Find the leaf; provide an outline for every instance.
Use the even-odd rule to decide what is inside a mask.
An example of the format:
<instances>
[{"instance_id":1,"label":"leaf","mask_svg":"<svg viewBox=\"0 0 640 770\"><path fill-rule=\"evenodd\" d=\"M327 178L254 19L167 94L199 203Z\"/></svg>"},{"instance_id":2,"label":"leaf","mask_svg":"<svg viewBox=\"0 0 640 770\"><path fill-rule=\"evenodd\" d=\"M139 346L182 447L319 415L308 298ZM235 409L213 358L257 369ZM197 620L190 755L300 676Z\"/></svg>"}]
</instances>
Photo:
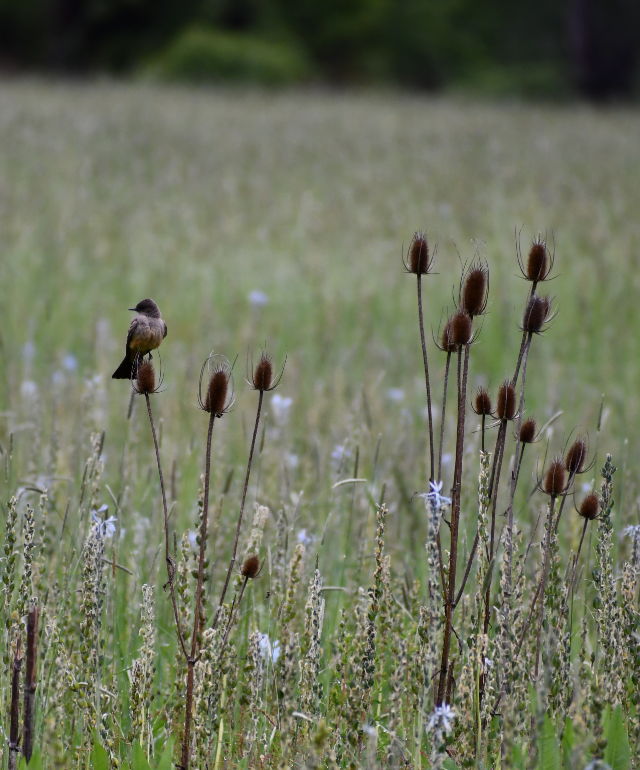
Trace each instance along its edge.
<instances>
[{"instance_id":1,"label":"leaf","mask_svg":"<svg viewBox=\"0 0 640 770\"><path fill-rule=\"evenodd\" d=\"M443 767L447 770L459 770L458 766L450 759L452 758L446 757L443 763Z\"/></svg>"},{"instance_id":2,"label":"leaf","mask_svg":"<svg viewBox=\"0 0 640 770\"><path fill-rule=\"evenodd\" d=\"M39 748L34 748L31 759L28 765L28 770L42 770L42 760L41 753Z\"/></svg>"},{"instance_id":3,"label":"leaf","mask_svg":"<svg viewBox=\"0 0 640 770\"><path fill-rule=\"evenodd\" d=\"M132 760L132 770L152 770L145 753L138 741L134 741L133 745Z\"/></svg>"},{"instance_id":4,"label":"leaf","mask_svg":"<svg viewBox=\"0 0 640 770\"><path fill-rule=\"evenodd\" d=\"M570 758L575 745L575 734L571 720L568 716L565 721L565 728L562 742L564 766L565 768L570 767Z\"/></svg>"},{"instance_id":5,"label":"leaf","mask_svg":"<svg viewBox=\"0 0 640 770\"><path fill-rule=\"evenodd\" d=\"M26 761L22 755L18 763L18 767L17 770L27 770L27 766Z\"/></svg>"},{"instance_id":6,"label":"leaf","mask_svg":"<svg viewBox=\"0 0 640 770\"><path fill-rule=\"evenodd\" d=\"M631 755L626 728L621 705L617 705L611 716L608 727L607 736L607 743L605 751L604 760L611 766L612 770L628 770L630 765Z\"/></svg>"},{"instance_id":7,"label":"leaf","mask_svg":"<svg viewBox=\"0 0 640 770\"><path fill-rule=\"evenodd\" d=\"M100 744L97 733L94 733L94 745L91 757L92 766L93 770L109 770L109 766L108 755L105 749Z\"/></svg>"},{"instance_id":8,"label":"leaf","mask_svg":"<svg viewBox=\"0 0 640 770\"><path fill-rule=\"evenodd\" d=\"M539 760L539 770L561 770L559 747L555 729L553 723L547 714L545 714L544 723L538 740Z\"/></svg>"},{"instance_id":9,"label":"leaf","mask_svg":"<svg viewBox=\"0 0 640 770\"><path fill-rule=\"evenodd\" d=\"M520 746L514 743L511 750L511 758L512 766L518 770L525 770L526 766L525 759Z\"/></svg>"},{"instance_id":10,"label":"leaf","mask_svg":"<svg viewBox=\"0 0 640 770\"><path fill-rule=\"evenodd\" d=\"M172 766L172 758L175 741L170 737L164 749L162 754L158 765L157 770L171 770Z\"/></svg>"}]
</instances>

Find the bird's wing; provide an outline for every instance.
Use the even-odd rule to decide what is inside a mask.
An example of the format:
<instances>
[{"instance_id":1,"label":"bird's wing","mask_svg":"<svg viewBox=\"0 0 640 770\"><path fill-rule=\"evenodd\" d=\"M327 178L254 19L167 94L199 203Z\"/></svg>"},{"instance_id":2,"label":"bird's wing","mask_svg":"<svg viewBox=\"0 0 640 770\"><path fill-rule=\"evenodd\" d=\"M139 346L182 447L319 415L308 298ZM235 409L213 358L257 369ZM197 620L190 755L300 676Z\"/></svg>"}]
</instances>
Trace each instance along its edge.
<instances>
[{"instance_id":1,"label":"bird's wing","mask_svg":"<svg viewBox=\"0 0 640 770\"><path fill-rule=\"evenodd\" d=\"M166 322L163 321L163 337L164 339L167 335L167 327Z\"/></svg>"},{"instance_id":2,"label":"bird's wing","mask_svg":"<svg viewBox=\"0 0 640 770\"><path fill-rule=\"evenodd\" d=\"M131 341L139 327L140 323L139 315L132 319L128 332L127 339L127 353L129 350Z\"/></svg>"}]
</instances>

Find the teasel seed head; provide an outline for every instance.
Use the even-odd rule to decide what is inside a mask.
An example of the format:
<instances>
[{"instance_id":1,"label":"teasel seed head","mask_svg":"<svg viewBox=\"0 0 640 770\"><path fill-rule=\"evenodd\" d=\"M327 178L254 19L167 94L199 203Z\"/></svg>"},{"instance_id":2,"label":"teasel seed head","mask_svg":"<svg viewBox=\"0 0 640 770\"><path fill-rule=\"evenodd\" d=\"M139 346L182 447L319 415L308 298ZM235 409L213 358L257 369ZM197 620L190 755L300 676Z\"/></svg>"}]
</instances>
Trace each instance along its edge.
<instances>
[{"instance_id":1,"label":"teasel seed head","mask_svg":"<svg viewBox=\"0 0 640 770\"><path fill-rule=\"evenodd\" d=\"M516 415L516 392L514 387L509 380L505 380L499 388L495 416L501 421L505 420L509 421L513 420Z\"/></svg>"},{"instance_id":2,"label":"teasel seed head","mask_svg":"<svg viewBox=\"0 0 640 770\"><path fill-rule=\"evenodd\" d=\"M552 497L556 497L566 491L567 477L563 459L560 457L553 460L549 466L545 474L542 485L542 491Z\"/></svg>"},{"instance_id":3,"label":"teasel seed head","mask_svg":"<svg viewBox=\"0 0 640 770\"><path fill-rule=\"evenodd\" d=\"M257 554L253 554L248 556L247 556L241 568L241 575L246 578L253 579L260 573L260 561Z\"/></svg>"},{"instance_id":4,"label":"teasel seed head","mask_svg":"<svg viewBox=\"0 0 640 770\"><path fill-rule=\"evenodd\" d=\"M526 260L522 257L518 241L517 242L518 259L521 271L525 279L535 284L546 280L549 276L553 267L554 259L547 246L546 239L540 235L532 241Z\"/></svg>"},{"instance_id":5,"label":"teasel seed head","mask_svg":"<svg viewBox=\"0 0 640 770\"><path fill-rule=\"evenodd\" d=\"M150 395L158 392L163 380L163 376L161 372L158 382L153 364L150 360L142 360L134 364L133 369L133 374L132 385L136 393L140 395Z\"/></svg>"},{"instance_id":6,"label":"teasel seed head","mask_svg":"<svg viewBox=\"0 0 640 770\"><path fill-rule=\"evenodd\" d=\"M234 393L232 367L226 357L212 354L205 361L201 370L199 384L198 400L201 409L219 418L228 412L234 402ZM203 396L203 381L206 368L208 371L208 380Z\"/></svg>"},{"instance_id":7,"label":"teasel seed head","mask_svg":"<svg viewBox=\"0 0 640 770\"><path fill-rule=\"evenodd\" d=\"M479 387L476 393L474 401L474 410L477 415L482 416L492 416L492 405L491 398L487 390L483 387Z\"/></svg>"},{"instance_id":8,"label":"teasel seed head","mask_svg":"<svg viewBox=\"0 0 640 770\"><path fill-rule=\"evenodd\" d=\"M483 315L486 310L488 296L489 280L489 273L488 266L484 263L480 261L474 261L462 277L464 281L460 298L460 307L472 318L478 316Z\"/></svg>"},{"instance_id":9,"label":"teasel seed head","mask_svg":"<svg viewBox=\"0 0 640 770\"><path fill-rule=\"evenodd\" d=\"M472 318L463 310L459 310L450 318L450 339L452 344L457 348L462 345L469 344L472 340L473 335Z\"/></svg>"},{"instance_id":10,"label":"teasel seed head","mask_svg":"<svg viewBox=\"0 0 640 770\"><path fill-rule=\"evenodd\" d=\"M452 334L452 317L449 316L442 332L440 343L436 342L437 347L444 352L448 353L452 353L456 352L457 348L453 341Z\"/></svg>"},{"instance_id":11,"label":"teasel seed head","mask_svg":"<svg viewBox=\"0 0 640 770\"><path fill-rule=\"evenodd\" d=\"M417 275L425 275L430 273L433 267L434 255L431 254L426 233L423 231L417 231L414 235L410 244L406 260L404 262L407 272Z\"/></svg>"},{"instance_id":12,"label":"teasel seed head","mask_svg":"<svg viewBox=\"0 0 640 770\"><path fill-rule=\"evenodd\" d=\"M520 429L519 440L522 444L532 444L536 440L538 429L536 420L532 416L523 421Z\"/></svg>"},{"instance_id":13,"label":"teasel seed head","mask_svg":"<svg viewBox=\"0 0 640 770\"><path fill-rule=\"evenodd\" d=\"M572 478L582 473L586 470L588 455L588 443L585 437L578 437L567 451L565 458L565 467Z\"/></svg>"},{"instance_id":14,"label":"teasel seed head","mask_svg":"<svg viewBox=\"0 0 640 770\"><path fill-rule=\"evenodd\" d=\"M551 298L547 296L532 295L528 301L523 315L521 329L522 331L534 334L539 334L545 330L545 324L551 320Z\"/></svg>"},{"instance_id":15,"label":"teasel seed head","mask_svg":"<svg viewBox=\"0 0 640 770\"><path fill-rule=\"evenodd\" d=\"M271 391L278 387L282 378L286 360L277 376L274 372L273 358L263 350L259 360L254 369L252 366L251 379L247 378L247 380L254 390L265 392Z\"/></svg>"},{"instance_id":16,"label":"teasel seed head","mask_svg":"<svg viewBox=\"0 0 640 770\"><path fill-rule=\"evenodd\" d=\"M583 500L578 510L579 515L583 518L592 521L598 518L600 511L600 497L595 493L589 493Z\"/></svg>"}]
</instances>

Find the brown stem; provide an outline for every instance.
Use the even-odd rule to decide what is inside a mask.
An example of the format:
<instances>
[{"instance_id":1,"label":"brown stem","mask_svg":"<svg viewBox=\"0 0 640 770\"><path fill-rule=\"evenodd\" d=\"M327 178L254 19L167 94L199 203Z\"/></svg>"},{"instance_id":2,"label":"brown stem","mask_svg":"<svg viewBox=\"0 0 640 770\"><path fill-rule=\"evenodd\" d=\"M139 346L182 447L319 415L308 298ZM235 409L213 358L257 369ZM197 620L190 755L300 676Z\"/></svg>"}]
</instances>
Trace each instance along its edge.
<instances>
[{"instance_id":1,"label":"brown stem","mask_svg":"<svg viewBox=\"0 0 640 770\"><path fill-rule=\"evenodd\" d=\"M489 562L494 558L495 550L495 529L497 500L506 440L507 426L507 420L502 420L499 430L500 435L497 440L496 453L496 457L494 461L494 469L495 473L493 493L490 539ZM490 617L490 604L491 584L489 584L485 596L485 601L484 624L483 629L484 635L488 633Z\"/></svg>"},{"instance_id":2,"label":"brown stem","mask_svg":"<svg viewBox=\"0 0 640 770\"><path fill-rule=\"evenodd\" d=\"M27 646L24 694L23 752L26 762L29 763L33 752L35 729L35 713L36 681L38 626L38 606L33 606L28 613L27 622Z\"/></svg>"},{"instance_id":3,"label":"brown stem","mask_svg":"<svg viewBox=\"0 0 640 770\"><path fill-rule=\"evenodd\" d=\"M563 617L568 605L570 596L573 588L573 584L575 579L578 562L586 531L588 525L589 519L585 519L578 550L575 557L571 577L567 589L565 601L561 611L561 617Z\"/></svg>"},{"instance_id":4,"label":"brown stem","mask_svg":"<svg viewBox=\"0 0 640 770\"><path fill-rule=\"evenodd\" d=\"M157 437L150 401L149 394L145 393L147 407L155 449L161 489L163 505L165 529L165 558L168 577L167 585L169 586L179 642L186 660L189 661L189 656L186 646L182 630L173 582L175 573L175 563L170 555L169 536L169 526L164 479L162 470Z\"/></svg>"},{"instance_id":5,"label":"brown stem","mask_svg":"<svg viewBox=\"0 0 640 770\"><path fill-rule=\"evenodd\" d=\"M216 415L211 411L208 428L206 449L204 494L200 534L200 547L198 565L198 577L197 581L193 632L191 644L191 651L188 662L185 722L181 759L181 766L187 770L190 760L190 738L194 677L194 669L197 653L204 573L204 566L206 546L209 496L212 433Z\"/></svg>"},{"instance_id":6,"label":"brown stem","mask_svg":"<svg viewBox=\"0 0 640 770\"><path fill-rule=\"evenodd\" d=\"M432 408L430 383L426 345L425 338L423 316L421 279L422 275L418 272L417 277L417 290L419 317L419 321L424 368L428 407L429 440L430 446L430 481L434 481L434 446L433 429Z\"/></svg>"},{"instance_id":7,"label":"brown stem","mask_svg":"<svg viewBox=\"0 0 640 770\"><path fill-rule=\"evenodd\" d=\"M477 530L467 564L462 582L454 603L454 608L457 606L461 598L469 576L474 557L474 555L478 545L479 535L479 530Z\"/></svg>"},{"instance_id":8,"label":"brown stem","mask_svg":"<svg viewBox=\"0 0 640 770\"><path fill-rule=\"evenodd\" d=\"M244 509L250 476L251 469L262 406L263 401L264 391L260 390L259 400L247 468L243 493L239 514L233 551L221 596L214 620L212 624L212 629L216 628L223 602L226 594L236 558L239 539Z\"/></svg>"},{"instance_id":9,"label":"brown stem","mask_svg":"<svg viewBox=\"0 0 640 770\"><path fill-rule=\"evenodd\" d=\"M462 364L462 347L458 355L458 380L460 384L458 395L458 414L456 444L456 456L453 485L451 492L451 537L448 593L445 605L445 624L440 674L437 697L437 705L441 705L444 699L449 700L450 692L448 671L454 608L460 510L461 488L466 407L466 391L467 385L470 344L465 344L464 349L464 364L460 378L460 372Z\"/></svg>"},{"instance_id":10,"label":"brown stem","mask_svg":"<svg viewBox=\"0 0 640 770\"><path fill-rule=\"evenodd\" d=\"M245 577L238 598L237 602L235 606L235 611L229 619L221 645L220 649L221 653L225 645L232 627L238 614L241 601L247 584L249 579L248 577Z\"/></svg>"},{"instance_id":11,"label":"brown stem","mask_svg":"<svg viewBox=\"0 0 640 770\"><path fill-rule=\"evenodd\" d=\"M11 687L10 725L9 744L8 770L16 770L19 750L19 729L20 695L20 677L22 664L21 645L21 637L18 637L15 656L13 661Z\"/></svg>"},{"instance_id":12,"label":"brown stem","mask_svg":"<svg viewBox=\"0 0 640 770\"><path fill-rule=\"evenodd\" d=\"M447 352L447 356L445 368L443 395L443 401L441 417L439 448L438 459L438 469L437 480L440 481L442 477L441 473L445 422L447 395L450 362L451 356L451 352Z\"/></svg>"},{"instance_id":13,"label":"brown stem","mask_svg":"<svg viewBox=\"0 0 640 770\"><path fill-rule=\"evenodd\" d=\"M549 510L544 552L543 571L540 592L540 603L537 627L536 652L534 678L536 683L539 671L539 663L541 643L541 637L544 614L544 595L549 566L550 543L552 534L552 529L556 497L551 497L549 504Z\"/></svg>"}]
</instances>

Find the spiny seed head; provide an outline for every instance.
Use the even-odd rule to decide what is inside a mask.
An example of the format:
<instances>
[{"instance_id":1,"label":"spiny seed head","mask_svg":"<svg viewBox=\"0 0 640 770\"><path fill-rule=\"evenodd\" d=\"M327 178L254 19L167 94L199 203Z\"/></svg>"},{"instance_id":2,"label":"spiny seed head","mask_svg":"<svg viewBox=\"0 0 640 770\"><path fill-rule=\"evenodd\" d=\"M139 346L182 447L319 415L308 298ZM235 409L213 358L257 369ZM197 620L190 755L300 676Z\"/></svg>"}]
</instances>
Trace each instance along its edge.
<instances>
[{"instance_id":1,"label":"spiny seed head","mask_svg":"<svg viewBox=\"0 0 640 770\"><path fill-rule=\"evenodd\" d=\"M226 367L221 366L216 368L210 376L204 403L205 411L220 416L225 412L227 399L229 388L229 381L230 373Z\"/></svg>"},{"instance_id":2,"label":"spiny seed head","mask_svg":"<svg viewBox=\"0 0 640 770\"><path fill-rule=\"evenodd\" d=\"M578 510L580 516L585 519L592 521L598 517L600 508L600 499L598 495L594 493L591 493L584 498Z\"/></svg>"},{"instance_id":3,"label":"spiny seed head","mask_svg":"<svg viewBox=\"0 0 640 770\"><path fill-rule=\"evenodd\" d=\"M478 316L483 314L486 308L488 288L488 269L482 264L476 264L471 267L467 273L463 288L461 305L470 317Z\"/></svg>"},{"instance_id":4,"label":"spiny seed head","mask_svg":"<svg viewBox=\"0 0 640 770\"><path fill-rule=\"evenodd\" d=\"M474 401L474 409L476 413L481 416L488 416L492 414L492 405L491 398L487 390L482 387L478 387Z\"/></svg>"},{"instance_id":5,"label":"spiny seed head","mask_svg":"<svg viewBox=\"0 0 640 770\"><path fill-rule=\"evenodd\" d=\"M545 323L548 319L551 307L551 299L547 296L534 295L529 298L523 316L521 329L525 332L539 334L543 329Z\"/></svg>"},{"instance_id":6,"label":"spiny seed head","mask_svg":"<svg viewBox=\"0 0 640 770\"><path fill-rule=\"evenodd\" d=\"M510 381L507 380L499 387L496 410L496 415L499 420L513 420L516 413L516 393L515 388Z\"/></svg>"},{"instance_id":7,"label":"spiny seed head","mask_svg":"<svg viewBox=\"0 0 640 770\"><path fill-rule=\"evenodd\" d=\"M546 243L542 238L538 237L532 242L527 259L525 274L527 279L533 282L537 282L545 280L549 272L549 256Z\"/></svg>"},{"instance_id":8,"label":"spiny seed head","mask_svg":"<svg viewBox=\"0 0 640 770\"><path fill-rule=\"evenodd\" d=\"M459 310L451 317L451 341L456 347L467 344L471 341L472 335L472 318L463 310Z\"/></svg>"},{"instance_id":9,"label":"spiny seed head","mask_svg":"<svg viewBox=\"0 0 640 770\"><path fill-rule=\"evenodd\" d=\"M556 497L564 492L566 487L566 471L562 458L556 458L551 463L548 468L544 477L542 488L545 493L553 497Z\"/></svg>"},{"instance_id":10,"label":"spiny seed head","mask_svg":"<svg viewBox=\"0 0 640 770\"><path fill-rule=\"evenodd\" d=\"M414 235L410 245L407 263L406 267L409 272L418 275L428 274L430 272L432 265L427 237L425 231L417 231Z\"/></svg>"},{"instance_id":11,"label":"spiny seed head","mask_svg":"<svg viewBox=\"0 0 640 770\"><path fill-rule=\"evenodd\" d=\"M442 333L441 342L440 346L443 351L448 353L452 353L456 351L457 347L454 343L452 337L452 318L450 317L447 321L444 328Z\"/></svg>"},{"instance_id":12,"label":"spiny seed head","mask_svg":"<svg viewBox=\"0 0 640 770\"><path fill-rule=\"evenodd\" d=\"M153 365L150 361L144 361L138 365L136 379L136 389L139 394L148 395L153 394L156 390L156 380L155 371Z\"/></svg>"},{"instance_id":13,"label":"spiny seed head","mask_svg":"<svg viewBox=\"0 0 640 770\"><path fill-rule=\"evenodd\" d=\"M531 417L523 421L521 426L519 438L520 442L524 444L529 444L533 443L537 435L537 423L535 418Z\"/></svg>"},{"instance_id":14,"label":"spiny seed head","mask_svg":"<svg viewBox=\"0 0 640 770\"><path fill-rule=\"evenodd\" d=\"M565 467L571 477L584 472L587 463L588 447L586 439L582 437L578 437L566 453L565 460Z\"/></svg>"},{"instance_id":15,"label":"spiny seed head","mask_svg":"<svg viewBox=\"0 0 640 770\"><path fill-rule=\"evenodd\" d=\"M257 554L252 554L247 557L242 565L241 572L242 576L249 579L254 579L258 574L260 570L260 561Z\"/></svg>"},{"instance_id":16,"label":"spiny seed head","mask_svg":"<svg viewBox=\"0 0 640 770\"><path fill-rule=\"evenodd\" d=\"M268 391L272 387L274 371L272 357L263 351L257 364L253 372L252 383L255 390L264 391Z\"/></svg>"}]
</instances>

